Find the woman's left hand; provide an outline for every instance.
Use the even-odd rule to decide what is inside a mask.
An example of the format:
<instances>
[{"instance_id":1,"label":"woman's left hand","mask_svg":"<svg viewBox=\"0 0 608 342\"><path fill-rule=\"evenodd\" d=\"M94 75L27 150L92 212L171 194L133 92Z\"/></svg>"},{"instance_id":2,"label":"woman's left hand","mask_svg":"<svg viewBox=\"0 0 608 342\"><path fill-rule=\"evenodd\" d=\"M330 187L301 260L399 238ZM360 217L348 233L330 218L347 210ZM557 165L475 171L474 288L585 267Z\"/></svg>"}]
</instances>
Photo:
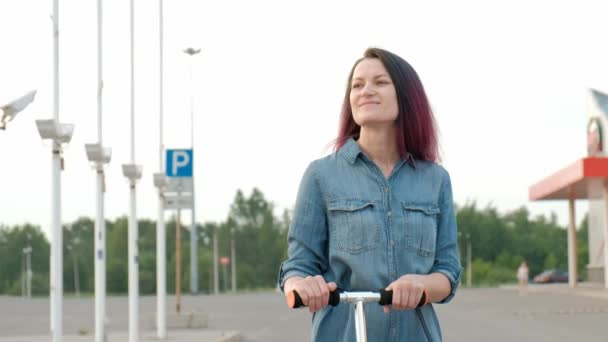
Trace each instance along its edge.
<instances>
[{"instance_id":1,"label":"woman's left hand","mask_svg":"<svg viewBox=\"0 0 608 342\"><path fill-rule=\"evenodd\" d=\"M400 310L415 309L420 302L425 288L423 283L421 280L422 275L411 274L406 274L393 282L385 289L393 291L392 307L396 310ZM390 313L390 306L386 305L384 308L385 313Z\"/></svg>"}]
</instances>

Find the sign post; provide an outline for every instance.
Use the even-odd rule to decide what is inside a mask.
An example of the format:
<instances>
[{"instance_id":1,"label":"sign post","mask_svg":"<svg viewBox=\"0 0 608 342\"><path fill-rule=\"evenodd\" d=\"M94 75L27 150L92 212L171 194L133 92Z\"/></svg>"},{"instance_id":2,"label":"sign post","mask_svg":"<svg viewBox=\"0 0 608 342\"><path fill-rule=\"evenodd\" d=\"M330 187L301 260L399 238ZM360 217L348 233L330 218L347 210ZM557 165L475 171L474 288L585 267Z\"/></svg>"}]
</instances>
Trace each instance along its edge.
<instances>
[{"instance_id":1,"label":"sign post","mask_svg":"<svg viewBox=\"0 0 608 342\"><path fill-rule=\"evenodd\" d=\"M193 184L192 180L193 170L193 149L173 149L166 151L166 176L169 178L169 182L164 193L164 201L165 209L177 209L176 224L176 272L175 276L176 292L176 312L180 315L181 309L181 261L182 257L181 244L181 208L191 208L193 211ZM193 221L192 225L194 228L195 224Z\"/></svg>"}]
</instances>

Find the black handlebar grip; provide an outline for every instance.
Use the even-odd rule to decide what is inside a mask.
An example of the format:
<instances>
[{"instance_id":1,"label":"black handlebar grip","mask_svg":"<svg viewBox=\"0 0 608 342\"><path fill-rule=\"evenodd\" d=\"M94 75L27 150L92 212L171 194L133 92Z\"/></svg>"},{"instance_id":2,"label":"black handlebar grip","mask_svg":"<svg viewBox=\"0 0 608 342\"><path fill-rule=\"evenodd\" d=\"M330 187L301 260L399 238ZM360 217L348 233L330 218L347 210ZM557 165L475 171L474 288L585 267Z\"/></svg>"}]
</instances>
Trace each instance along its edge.
<instances>
[{"instance_id":1,"label":"black handlebar grip","mask_svg":"<svg viewBox=\"0 0 608 342\"><path fill-rule=\"evenodd\" d=\"M380 293L380 297L379 304L382 305L392 305L393 291L391 290L380 289L378 292ZM423 293L420 301L417 307L420 307L425 305L427 300L426 291L423 291Z\"/></svg>"},{"instance_id":2,"label":"black handlebar grip","mask_svg":"<svg viewBox=\"0 0 608 342\"><path fill-rule=\"evenodd\" d=\"M305 306L300 296L296 290L292 290L288 295L288 306L291 308L296 308L303 307ZM336 289L335 291L331 291L329 294L329 305L336 306L339 304L340 300L340 294Z\"/></svg>"}]
</instances>

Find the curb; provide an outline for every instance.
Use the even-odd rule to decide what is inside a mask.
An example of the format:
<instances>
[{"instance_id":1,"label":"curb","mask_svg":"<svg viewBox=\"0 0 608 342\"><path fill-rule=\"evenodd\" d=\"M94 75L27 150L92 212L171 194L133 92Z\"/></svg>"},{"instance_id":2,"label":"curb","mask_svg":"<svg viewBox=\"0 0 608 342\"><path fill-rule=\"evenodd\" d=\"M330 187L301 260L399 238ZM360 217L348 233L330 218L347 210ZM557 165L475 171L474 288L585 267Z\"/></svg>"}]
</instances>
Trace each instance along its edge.
<instances>
[{"instance_id":1,"label":"curb","mask_svg":"<svg viewBox=\"0 0 608 342\"><path fill-rule=\"evenodd\" d=\"M242 337L240 333L238 332L230 332L226 334L227 335L222 337L216 342L240 342L242 341Z\"/></svg>"}]
</instances>

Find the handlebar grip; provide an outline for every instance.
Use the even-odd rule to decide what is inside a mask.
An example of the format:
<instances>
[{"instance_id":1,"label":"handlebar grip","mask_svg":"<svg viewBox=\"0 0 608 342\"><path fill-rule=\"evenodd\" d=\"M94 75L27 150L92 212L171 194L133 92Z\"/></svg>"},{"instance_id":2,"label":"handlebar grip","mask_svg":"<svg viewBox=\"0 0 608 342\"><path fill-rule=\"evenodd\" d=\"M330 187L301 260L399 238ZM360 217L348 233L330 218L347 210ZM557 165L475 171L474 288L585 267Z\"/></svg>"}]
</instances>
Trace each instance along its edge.
<instances>
[{"instance_id":1,"label":"handlebar grip","mask_svg":"<svg viewBox=\"0 0 608 342\"><path fill-rule=\"evenodd\" d=\"M291 308L297 308L307 306L305 305L304 305L302 300L299 294L296 290L292 290L292 291L288 293L288 306ZM336 306L339 304L340 300L340 294L338 290L334 290L336 291L331 291L329 294L329 305Z\"/></svg>"},{"instance_id":2,"label":"handlebar grip","mask_svg":"<svg viewBox=\"0 0 608 342\"><path fill-rule=\"evenodd\" d=\"M381 305L392 305L393 291L391 290L380 289L378 292L379 292L381 297L379 303ZM426 290L424 290L420 301L417 307L421 307L427 304L427 294Z\"/></svg>"}]
</instances>

